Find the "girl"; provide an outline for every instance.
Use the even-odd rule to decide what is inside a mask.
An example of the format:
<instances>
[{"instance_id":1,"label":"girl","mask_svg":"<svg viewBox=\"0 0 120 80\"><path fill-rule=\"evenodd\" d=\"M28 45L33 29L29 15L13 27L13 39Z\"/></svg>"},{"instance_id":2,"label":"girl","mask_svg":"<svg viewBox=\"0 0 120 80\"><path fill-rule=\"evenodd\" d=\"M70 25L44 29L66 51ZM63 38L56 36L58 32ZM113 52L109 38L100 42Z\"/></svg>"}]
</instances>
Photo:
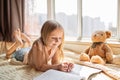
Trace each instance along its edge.
<instances>
[{"instance_id":1,"label":"girl","mask_svg":"<svg viewBox=\"0 0 120 80\"><path fill-rule=\"evenodd\" d=\"M68 62L63 63L60 61L62 61L64 56L63 53L62 48L64 40L64 31L61 25L57 22L52 20L49 20L45 22L42 27L41 32L41 37L39 39L35 40L32 46L32 47L28 53L24 52L23 50L22 54L19 49L18 52L17 51L16 56L19 52L20 53L24 56L21 57L23 57L21 61L23 61L24 64L27 64L35 68L36 70L45 71L49 69L54 69L67 72L71 71L72 67L73 69L73 64L71 63L66 63Z\"/></svg>"},{"instance_id":2,"label":"girl","mask_svg":"<svg viewBox=\"0 0 120 80\"><path fill-rule=\"evenodd\" d=\"M43 26L41 30L41 37L34 42L32 48L28 54L29 55L25 55L28 56L28 59L25 60L28 60L28 64L37 69L38 70L45 71L49 69L54 69L63 71L67 72L71 71L72 67L73 69L73 64L71 63L61 63L61 61L63 58L64 57L62 49L63 44L64 40L64 31L61 25L57 22L52 20L50 20L46 21L43 25Z\"/></svg>"}]
</instances>

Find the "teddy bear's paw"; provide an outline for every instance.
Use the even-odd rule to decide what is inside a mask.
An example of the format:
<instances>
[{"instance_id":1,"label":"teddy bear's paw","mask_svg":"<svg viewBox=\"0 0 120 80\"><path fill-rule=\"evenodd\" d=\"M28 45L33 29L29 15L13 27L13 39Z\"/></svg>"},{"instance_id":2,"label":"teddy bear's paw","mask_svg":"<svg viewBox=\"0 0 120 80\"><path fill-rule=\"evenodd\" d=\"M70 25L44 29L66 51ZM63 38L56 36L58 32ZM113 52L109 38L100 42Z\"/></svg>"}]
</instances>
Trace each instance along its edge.
<instances>
[{"instance_id":1,"label":"teddy bear's paw","mask_svg":"<svg viewBox=\"0 0 120 80\"><path fill-rule=\"evenodd\" d=\"M91 60L89 61L96 64L103 64L104 66L105 62L100 56L96 55L97 56L92 56Z\"/></svg>"},{"instance_id":2,"label":"teddy bear's paw","mask_svg":"<svg viewBox=\"0 0 120 80\"><path fill-rule=\"evenodd\" d=\"M80 56L80 61L90 61L90 60L89 56L85 53L81 53Z\"/></svg>"}]
</instances>

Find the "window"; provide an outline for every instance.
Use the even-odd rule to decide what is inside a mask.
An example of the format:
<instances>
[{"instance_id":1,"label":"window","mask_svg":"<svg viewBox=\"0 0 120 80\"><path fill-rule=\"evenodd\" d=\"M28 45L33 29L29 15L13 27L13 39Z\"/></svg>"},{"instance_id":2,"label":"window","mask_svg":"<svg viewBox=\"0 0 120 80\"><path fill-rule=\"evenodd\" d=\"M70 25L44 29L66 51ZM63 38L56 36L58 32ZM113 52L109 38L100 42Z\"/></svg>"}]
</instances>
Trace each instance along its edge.
<instances>
[{"instance_id":1,"label":"window","mask_svg":"<svg viewBox=\"0 0 120 80\"><path fill-rule=\"evenodd\" d=\"M29 35L39 36L40 34L41 27L43 24L47 19L47 0L24 0L26 1L25 6L26 10L25 8L25 33L27 33Z\"/></svg>"},{"instance_id":2,"label":"window","mask_svg":"<svg viewBox=\"0 0 120 80\"><path fill-rule=\"evenodd\" d=\"M118 36L116 36L117 34L117 0L82 0L82 25L83 23L82 28L83 26L82 31L83 34L81 35L84 37L89 37L91 36L91 32L92 33L96 30L108 30L112 31L112 37L114 37L114 38Z\"/></svg>"},{"instance_id":3,"label":"window","mask_svg":"<svg viewBox=\"0 0 120 80\"><path fill-rule=\"evenodd\" d=\"M68 38L73 37L71 38L76 37L77 38L79 34L78 33L78 26L77 21L78 23L77 18L77 0L55 0L55 18L57 21L61 23L65 31L65 37L66 35L65 39Z\"/></svg>"},{"instance_id":4,"label":"window","mask_svg":"<svg viewBox=\"0 0 120 80\"><path fill-rule=\"evenodd\" d=\"M78 40L86 38L88 38L90 39L91 34L96 30L110 30L112 33L112 38L110 39L116 39L116 40L120 39L120 13L119 15L120 11L119 9L120 0L26 0L26 18L25 32L29 34L30 35L39 35L40 33L41 25L48 19L54 19L58 21L63 27L65 31L65 40Z\"/></svg>"}]
</instances>

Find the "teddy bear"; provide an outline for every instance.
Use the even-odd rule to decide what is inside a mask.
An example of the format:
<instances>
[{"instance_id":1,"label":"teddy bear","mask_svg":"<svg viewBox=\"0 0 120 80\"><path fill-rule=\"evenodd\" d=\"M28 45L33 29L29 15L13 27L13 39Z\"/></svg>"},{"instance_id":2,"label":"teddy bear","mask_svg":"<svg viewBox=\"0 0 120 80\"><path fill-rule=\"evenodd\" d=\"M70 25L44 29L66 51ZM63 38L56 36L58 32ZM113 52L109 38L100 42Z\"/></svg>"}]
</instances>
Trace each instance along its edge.
<instances>
[{"instance_id":1,"label":"teddy bear","mask_svg":"<svg viewBox=\"0 0 120 80\"><path fill-rule=\"evenodd\" d=\"M110 31L106 31L98 30L99 31L95 31L92 35L91 38L92 42L91 46L88 47L85 51L80 54L80 59L79 57L80 61L87 61L98 64L102 64L111 63L113 59L113 52L109 45L106 43L106 39L110 38L111 36L111 32Z\"/></svg>"}]
</instances>

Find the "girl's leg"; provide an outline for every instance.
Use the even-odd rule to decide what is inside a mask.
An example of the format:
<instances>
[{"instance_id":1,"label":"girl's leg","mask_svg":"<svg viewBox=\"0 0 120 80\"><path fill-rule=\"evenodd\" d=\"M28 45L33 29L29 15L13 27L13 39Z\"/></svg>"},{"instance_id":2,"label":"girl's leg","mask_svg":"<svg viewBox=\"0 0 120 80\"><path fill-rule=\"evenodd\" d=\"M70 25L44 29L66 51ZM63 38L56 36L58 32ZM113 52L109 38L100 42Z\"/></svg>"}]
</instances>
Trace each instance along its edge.
<instances>
[{"instance_id":1,"label":"girl's leg","mask_svg":"<svg viewBox=\"0 0 120 80\"><path fill-rule=\"evenodd\" d=\"M17 42L13 43L13 45L7 50L6 54L6 58L9 59L10 58L10 54L11 56L15 50L20 46L20 43L18 42Z\"/></svg>"},{"instance_id":2,"label":"girl's leg","mask_svg":"<svg viewBox=\"0 0 120 80\"><path fill-rule=\"evenodd\" d=\"M6 58L9 59L11 54L13 54L14 51L18 48L19 48L23 46L23 42L22 42L21 38L16 36L16 42L12 44L12 46L7 50L6 54Z\"/></svg>"},{"instance_id":3,"label":"girl's leg","mask_svg":"<svg viewBox=\"0 0 120 80\"><path fill-rule=\"evenodd\" d=\"M7 59L10 58L10 55L13 54L14 51L18 48L23 46L23 43L21 37L21 33L19 29L15 30L17 31L14 31L13 35L15 39L16 42L8 49L6 53L6 57Z\"/></svg>"}]
</instances>

